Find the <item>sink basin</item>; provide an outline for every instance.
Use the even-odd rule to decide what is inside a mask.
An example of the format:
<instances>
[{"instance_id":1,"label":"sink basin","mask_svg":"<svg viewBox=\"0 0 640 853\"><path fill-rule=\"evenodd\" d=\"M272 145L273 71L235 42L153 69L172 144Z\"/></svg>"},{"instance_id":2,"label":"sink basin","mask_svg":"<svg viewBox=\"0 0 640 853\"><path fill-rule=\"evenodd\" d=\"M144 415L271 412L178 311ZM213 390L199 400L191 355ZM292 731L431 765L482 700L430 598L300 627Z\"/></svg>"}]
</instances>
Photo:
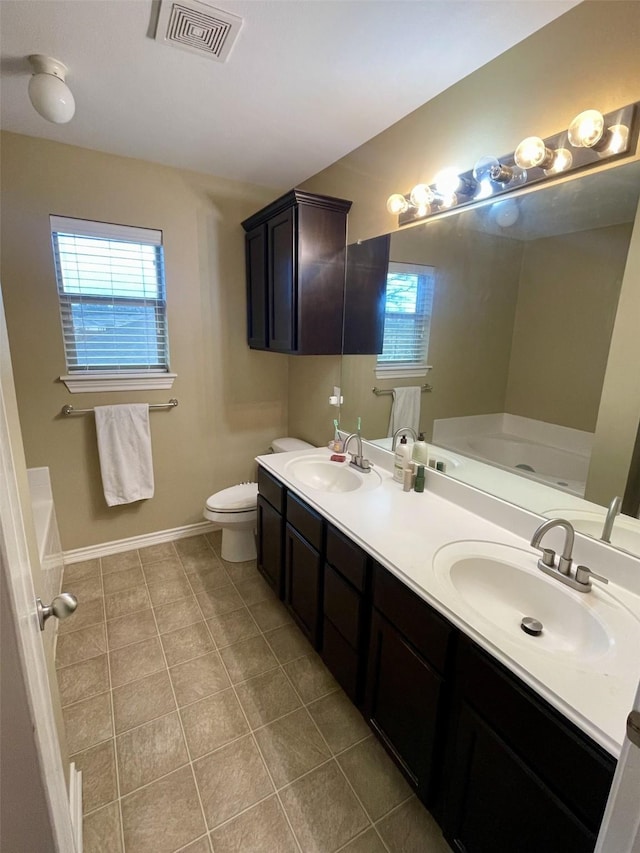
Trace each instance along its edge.
<instances>
[{"instance_id":1,"label":"sink basin","mask_svg":"<svg viewBox=\"0 0 640 853\"><path fill-rule=\"evenodd\" d=\"M570 522L576 531L590 536L599 540L601 536L606 514L605 508L601 512L566 508L549 510L542 513L548 517L563 518ZM640 554L640 521L626 516L618 515L615 520L611 537L611 544L616 547L622 548L636 555Z\"/></svg>"},{"instance_id":2,"label":"sink basin","mask_svg":"<svg viewBox=\"0 0 640 853\"><path fill-rule=\"evenodd\" d=\"M320 491L333 493L350 492L358 490L369 490L379 485L381 481L380 476L373 470L365 474L360 473L346 461L341 463L329 460L326 456L315 455L299 457L288 462L285 468L286 474L292 476L308 487Z\"/></svg>"},{"instance_id":3,"label":"sink basin","mask_svg":"<svg viewBox=\"0 0 640 853\"><path fill-rule=\"evenodd\" d=\"M553 654L555 658L585 664L617 654L621 648L640 642L640 622L618 601L595 582L591 593L586 594L572 590L537 569L537 555L531 552L495 543L469 541L454 543L439 549L434 560L434 571L452 608L465 618L488 638L497 635L500 642L507 640L532 653ZM543 629L539 636L532 636L522 631L521 622L524 616L532 617L542 623Z\"/></svg>"}]
</instances>

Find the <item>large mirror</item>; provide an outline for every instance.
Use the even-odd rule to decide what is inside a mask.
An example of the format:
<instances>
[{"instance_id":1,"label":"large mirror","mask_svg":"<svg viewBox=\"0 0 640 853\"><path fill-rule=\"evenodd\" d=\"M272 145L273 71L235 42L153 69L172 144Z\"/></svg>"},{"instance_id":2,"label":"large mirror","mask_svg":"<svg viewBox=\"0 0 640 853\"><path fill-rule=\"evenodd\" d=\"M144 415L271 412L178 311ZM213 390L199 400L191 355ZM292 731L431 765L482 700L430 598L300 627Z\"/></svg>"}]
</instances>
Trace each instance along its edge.
<instances>
[{"instance_id":1,"label":"large mirror","mask_svg":"<svg viewBox=\"0 0 640 853\"><path fill-rule=\"evenodd\" d=\"M543 515L564 515L582 532L600 538L610 501L624 493L633 447L624 450L625 458L613 477L599 432L607 419L600 410L605 382L611 384L612 335L618 334L622 288L640 288L638 277L626 268L631 244L640 240L639 227L633 235L640 194L640 162L635 162L466 210L390 234L389 264L424 265L432 270L434 284L428 350L429 373L424 377L386 379L376 374L377 355L342 355L342 426L350 431L361 417L363 437L390 448L389 428L392 394L372 392L428 382L433 390L422 394L419 427L446 473ZM622 514L617 516L610 543L640 555L640 522ZM347 275L347 312L357 311L360 298L350 301ZM631 353L625 369L638 374L639 366ZM640 381L637 394L636 412L640 413ZM640 315L634 323L640 336Z\"/></svg>"}]
</instances>

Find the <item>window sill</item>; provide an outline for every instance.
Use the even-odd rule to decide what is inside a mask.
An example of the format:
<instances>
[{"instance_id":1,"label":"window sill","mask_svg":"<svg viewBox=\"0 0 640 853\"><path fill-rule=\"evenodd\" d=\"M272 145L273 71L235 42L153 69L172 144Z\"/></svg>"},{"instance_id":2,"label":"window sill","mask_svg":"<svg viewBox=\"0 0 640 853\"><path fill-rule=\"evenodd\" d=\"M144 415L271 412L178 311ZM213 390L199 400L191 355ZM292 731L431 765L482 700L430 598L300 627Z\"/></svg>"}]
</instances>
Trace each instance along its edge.
<instances>
[{"instance_id":1,"label":"window sill","mask_svg":"<svg viewBox=\"0 0 640 853\"><path fill-rule=\"evenodd\" d=\"M171 389L177 374L173 373L154 374L143 372L137 373L89 373L65 375L59 377L70 393L89 393L96 392L158 390Z\"/></svg>"},{"instance_id":2,"label":"window sill","mask_svg":"<svg viewBox=\"0 0 640 853\"><path fill-rule=\"evenodd\" d=\"M403 367L399 366L391 367L384 367L377 366L375 372L376 379L396 379L425 377L432 368L431 366L411 367Z\"/></svg>"}]
</instances>

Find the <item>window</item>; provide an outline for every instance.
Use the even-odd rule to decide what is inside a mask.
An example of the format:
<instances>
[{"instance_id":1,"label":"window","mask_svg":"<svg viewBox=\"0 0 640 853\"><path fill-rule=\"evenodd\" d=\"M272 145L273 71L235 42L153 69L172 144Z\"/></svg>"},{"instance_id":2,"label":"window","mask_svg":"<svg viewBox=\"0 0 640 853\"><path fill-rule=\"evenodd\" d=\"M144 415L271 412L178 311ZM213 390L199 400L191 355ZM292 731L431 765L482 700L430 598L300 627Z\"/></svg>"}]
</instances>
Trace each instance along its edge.
<instances>
[{"instance_id":1,"label":"window","mask_svg":"<svg viewBox=\"0 0 640 853\"><path fill-rule=\"evenodd\" d=\"M94 390L86 380L96 386L95 390L171 387L174 375L169 373L169 365L162 232L154 230L51 216L51 230L63 337L68 376L62 377L70 390Z\"/></svg>"},{"instance_id":2,"label":"window","mask_svg":"<svg viewBox=\"0 0 640 853\"><path fill-rule=\"evenodd\" d=\"M377 360L376 375L382 377L420 376L426 374L428 369L427 358L435 279L434 268L430 266L390 262L387 276L383 349Z\"/></svg>"}]
</instances>

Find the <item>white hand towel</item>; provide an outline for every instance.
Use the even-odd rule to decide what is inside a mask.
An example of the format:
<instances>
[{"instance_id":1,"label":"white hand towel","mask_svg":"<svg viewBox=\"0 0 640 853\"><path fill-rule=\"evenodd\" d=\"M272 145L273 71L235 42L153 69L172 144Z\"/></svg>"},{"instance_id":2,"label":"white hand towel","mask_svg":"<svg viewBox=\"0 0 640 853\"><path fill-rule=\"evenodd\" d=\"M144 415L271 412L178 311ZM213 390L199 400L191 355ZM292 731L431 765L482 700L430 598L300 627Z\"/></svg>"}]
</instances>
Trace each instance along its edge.
<instances>
[{"instance_id":1,"label":"white hand towel","mask_svg":"<svg viewBox=\"0 0 640 853\"><path fill-rule=\"evenodd\" d=\"M412 427L418 434L420 417L421 391L421 386L406 386L393 389L393 400L389 425L388 436L392 436L396 430L402 427Z\"/></svg>"},{"instance_id":2,"label":"white hand towel","mask_svg":"<svg viewBox=\"0 0 640 853\"><path fill-rule=\"evenodd\" d=\"M95 416L100 463L105 499L109 506L125 504L144 499L152 498L154 493L154 482L148 404L131 404L127 405L105 406L95 407Z\"/></svg>"}]
</instances>

